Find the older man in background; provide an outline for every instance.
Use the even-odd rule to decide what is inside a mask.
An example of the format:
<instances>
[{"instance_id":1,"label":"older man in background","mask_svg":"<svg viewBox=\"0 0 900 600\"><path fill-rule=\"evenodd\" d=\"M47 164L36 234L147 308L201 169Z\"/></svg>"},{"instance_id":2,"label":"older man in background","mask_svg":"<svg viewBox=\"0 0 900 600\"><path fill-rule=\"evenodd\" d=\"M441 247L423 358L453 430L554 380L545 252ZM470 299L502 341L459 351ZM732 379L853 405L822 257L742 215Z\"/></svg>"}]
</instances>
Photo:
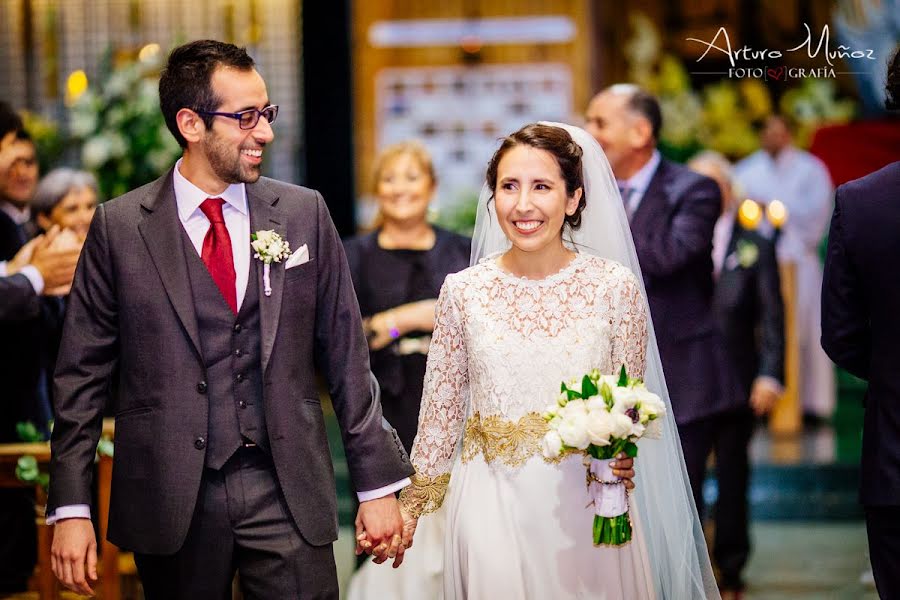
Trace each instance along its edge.
<instances>
[{"instance_id":1,"label":"older man in background","mask_svg":"<svg viewBox=\"0 0 900 600\"><path fill-rule=\"evenodd\" d=\"M586 112L586 128L603 147L618 183L630 222L636 250L642 271L668 388L696 504L702 508L702 486L706 462L715 438L716 417L746 403L746 398L737 401L736 379L725 356L724 344L717 330L713 314L712 241L714 227L721 211L721 194L715 182L661 157L656 147L662 123L658 100L634 85L620 84L604 90L592 99Z\"/></svg>"},{"instance_id":2,"label":"older man in background","mask_svg":"<svg viewBox=\"0 0 900 600\"><path fill-rule=\"evenodd\" d=\"M794 146L789 120L782 116L770 116L760 132L761 149L735 165L735 178L745 196L764 204L777 199L787 207L788 217L778 240L777 253L779 263L795 265L796 305L804 308L796 313L796 333L799 349L799 392L806 421L817 422L830 418L835 408L836 394L833 366L819 344L820 333L822 269L818 248L825 235L832 208L834 190L827 168L818 158Z\"/></svg>"}]
</instances>

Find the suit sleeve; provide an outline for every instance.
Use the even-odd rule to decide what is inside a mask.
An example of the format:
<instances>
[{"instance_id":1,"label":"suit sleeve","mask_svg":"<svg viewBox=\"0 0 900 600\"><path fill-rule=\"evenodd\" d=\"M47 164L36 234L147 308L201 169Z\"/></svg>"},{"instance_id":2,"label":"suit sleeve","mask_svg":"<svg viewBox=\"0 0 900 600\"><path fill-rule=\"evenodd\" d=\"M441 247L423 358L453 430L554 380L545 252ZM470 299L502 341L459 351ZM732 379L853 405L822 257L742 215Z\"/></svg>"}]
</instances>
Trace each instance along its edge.
<instances>
[{"instance_id":1,"label":"suit sleeve","mask_svg":"<svg viewBox=\"0 0 900 600\"><path fill-rule=\"evenodd\" d=\"M704 178L699 180L684 191L667 228L649 232L636 247L641 269L645 276L658 277L668 277L691 265L699 259L709 260L714 227L721 210L721 197L717 185L711 180Z\"/></svg>"},{"instance_id":2,"label":"suit sleeve","mask_svg":"<svg viewBox=\"0 0 900 600\"><path fill-rule=\"evenodd\" d=\"M871 340L870 315L863 297L859 277L848 255L845 243L842 216L842 188L838 188L830 229L824 271L822 295L822 348L835 363L860 378L868 379L871 354Z\"/></svg>"},{"instance_id":3,"label":"suit sleeve","mask_svg":"<svg viewBox=\"0 0 900 600\"><path fill-rule=\"evenodd\" d=\"M110 377L117 363L118 349L118 311L112 261L109 250L105 207L101 204L97 209L80 257L69 299L55 376L55 418L51 441L51 483L48 502L48 515L58 507L77 504L90 505L92 476L96 447L101 433L103 410L108 400Z\"/></svg>"},{"instance_id":4,"label":"suit sleeve","mask_svg":"<svg viewBox=\"0 0 900 600\"><path fill-rule=\"evenodd\" d=\"M32 285L24 275L19 274L6 277L0 277L0 320L22 320L35 317L40 311L40 305L38 297Z\"/></svg>"},{"instance_id":5,"label":"suit sleeve","mask_svg":"<svg viewBox=\"0 0 900 600\"><path fill-rule=\"evenodd\" d=\"M370 370L368 349L362 327L360 312L344 250L324 202L317 192L318 240L317 252L318 268L315 350L319 367L327 381L332 401L340 426L351 478L356 489L362 491L377 489L399 481L413 474L413 469L396 433L382 415L378 384Z\"/></svg>"},{"instance_id":6,"label":"suit sleeve","mask_svg":"<svg viewBox=\"0 0 900 600\"><path fill-rule=\"evenodd\" d=\"M765 239L759 245L759 257L756 281L757 294L760 311L759 319L760 327L760 361L758 375L771 377L784 384L784 310L779 270L777 262L774 243Z\"/></svg>"}]
</instances>

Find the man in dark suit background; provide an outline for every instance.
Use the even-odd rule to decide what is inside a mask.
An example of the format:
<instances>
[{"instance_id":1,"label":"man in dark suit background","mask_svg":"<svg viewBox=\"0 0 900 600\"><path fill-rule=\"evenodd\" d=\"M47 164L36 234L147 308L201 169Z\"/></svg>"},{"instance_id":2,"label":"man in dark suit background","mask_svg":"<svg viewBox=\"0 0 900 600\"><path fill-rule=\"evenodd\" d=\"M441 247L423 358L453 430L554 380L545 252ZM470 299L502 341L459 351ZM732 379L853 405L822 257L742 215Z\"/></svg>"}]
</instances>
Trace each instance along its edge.
<instances>
[{"instance_id":1,"label":"man in dark suit background","mask_svg":"<svg viewBox=\"0 0 900 600\"><path fill-rule=\"evenodd\" d=\"M881 598L900 598L900 367L900 282L896 266L900 260L900 161L896 161L871 174L837 187L829 234L822 291L822 348L836 364L868 382L864 403L865 408L862 446L860 499L865 511L870 557L877 590ZM900 53L896 53L890 63L887 76L888 108L900 110Z\"/></svg>"},{"instance_id":2,"label":"man in dark suit background","mask_svg":"<svg viewBox=\"0 0 900 600\"><path fill-rule=\"evenodd\" d=\"M399 439L383 419L346 258L322 197L315 191L259 177L262 157L272 139L277 106L271 106L265 84L245 50L216 41L195 41L173 50L160 82L161 107L169 129L184 149L183 158L162 178L97 208L71 291L56 375L56 422L53 434L48 520L56 522L52 553L55 573L70 588L90 594L88 580L96 577L96 542L89 518L90 473L105 403L112 400L116 415L116 445L108 535L116 545L133 551L148 599L219 598L227 595L236 569L247 598L338 598L332 543L338 537L334 478L314 369L324 374L341 429L351 476L361 500L356 527L374 554L402 558L402 521L393 492L405 485L413 472ZM266 266L251 251L251 233L271 230L289 244L291 254ZM117 396L108 398L112 376L118 376Z\"/></svg>"},{"instance_id":3,"label":"man in dark suit background","mask_svg":"<svg viewBox=\"0 0 900 600\"><path fill-rule=\"evenodd\" d=\"M653 96L633 85L619 83L597 94L587 107L585 127L603 147L619 185L631 225L636 250L642 271L667 385L679 431L687 469L697 507L702 507L702 484L706 461L713 443L715 416L735 408L735 379L724 357L722 341L716 330L712 307L713 287L711 254L713 229L721 209L720 192L715 182L663 158L656 148L662 123L659 104Z\"/></svg>"},{"instance_id":4,"label":"man in dark suit background","mask_svg":"<svg viewBox=\"0 0 900 600\"><path fill-rule=\"evenodd\" d=\"M718 495L713 518L715 524L712 554L720 573L720 584L723 600L740 598L743 591L742 573L750 552L747 493L750 473L748 449L756 415L767 414L783 391L784 351L784 314L774 240L759 233L756 228L744 226L738 216L739 206L732 190L731 165L724 157L714 151L705 151L688 162L691 169L716 181L722 193L722 214L716 224L713 242L713 259L715 278L714 308L717 324L723 336L727 353L738 379L740 396L735 399L735 409L717 414L715 418L713 451L715 455Z\"/></svg>"}]
</instances>

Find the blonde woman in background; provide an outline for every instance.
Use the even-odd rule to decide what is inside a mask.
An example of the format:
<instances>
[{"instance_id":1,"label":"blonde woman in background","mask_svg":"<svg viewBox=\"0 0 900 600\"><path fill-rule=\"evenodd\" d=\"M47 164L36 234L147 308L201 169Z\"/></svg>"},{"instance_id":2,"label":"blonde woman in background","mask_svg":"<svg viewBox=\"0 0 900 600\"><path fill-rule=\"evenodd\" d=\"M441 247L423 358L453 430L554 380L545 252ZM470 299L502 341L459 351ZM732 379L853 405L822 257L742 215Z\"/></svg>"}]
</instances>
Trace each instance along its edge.
<instances>
[{"instance_id":1,"label":"blonde woman in background","mask_svg":"<svg viewBox=\"0 0 900 600\"><path fill-rule=\"evenodd\" d=\"M469 266L471 240L430 224L427 220L428 207L434 195L437 182L431 157L426 148L418 142L408 141L386 147L375 160L373 187L379 210L374 231L344 241L345 248L369 343L372 370L379 382L383 415L396 429L407 452L411 451L417 428L428 350L434 325L435 304L445 277ZM402 569L395 570L366 563L353 579L348 596L351 600L373 598L439 598L441 594L442 549L444 534L444 515L439 512L423 520L418 526L416 551L407 554Z\"/></svg>"}]
</instances>

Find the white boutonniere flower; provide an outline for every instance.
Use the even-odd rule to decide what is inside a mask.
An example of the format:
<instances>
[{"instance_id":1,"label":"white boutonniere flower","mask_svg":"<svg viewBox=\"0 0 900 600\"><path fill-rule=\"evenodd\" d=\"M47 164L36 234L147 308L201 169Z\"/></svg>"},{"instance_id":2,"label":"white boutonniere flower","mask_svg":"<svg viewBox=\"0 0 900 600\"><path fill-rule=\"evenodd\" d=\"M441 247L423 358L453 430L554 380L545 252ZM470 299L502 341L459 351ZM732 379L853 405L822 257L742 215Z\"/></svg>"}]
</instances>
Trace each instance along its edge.
<instances>
[{"instance_id":1,"label":"white boutonniere flower","mask_svg":"<svg viewBox=\"0 0 900 600\"><path fill-rule=\"evenodd\" d=\"M289 258L291 254L289 243L285 240L276 232L272 230L261 230L251 234L251 246L255 252L254 257L263 262L264 268L264 292L266 296L270 296L272 292L270 282L270 265L273 263L279 263L283 260Z\"/></svg>"},{"instance_id":2,"label":"white boutonniere flower","mask_svg":"<svg viewBox=\"0 0 900 600\"><path fill-rule=\"evenodd\" d=\"M759 251L758 247L755 243L744 240L738 242L736 250L738 262L745 269L753 266L758 261L759 255Z\"/></svg>"}]
</instances>

